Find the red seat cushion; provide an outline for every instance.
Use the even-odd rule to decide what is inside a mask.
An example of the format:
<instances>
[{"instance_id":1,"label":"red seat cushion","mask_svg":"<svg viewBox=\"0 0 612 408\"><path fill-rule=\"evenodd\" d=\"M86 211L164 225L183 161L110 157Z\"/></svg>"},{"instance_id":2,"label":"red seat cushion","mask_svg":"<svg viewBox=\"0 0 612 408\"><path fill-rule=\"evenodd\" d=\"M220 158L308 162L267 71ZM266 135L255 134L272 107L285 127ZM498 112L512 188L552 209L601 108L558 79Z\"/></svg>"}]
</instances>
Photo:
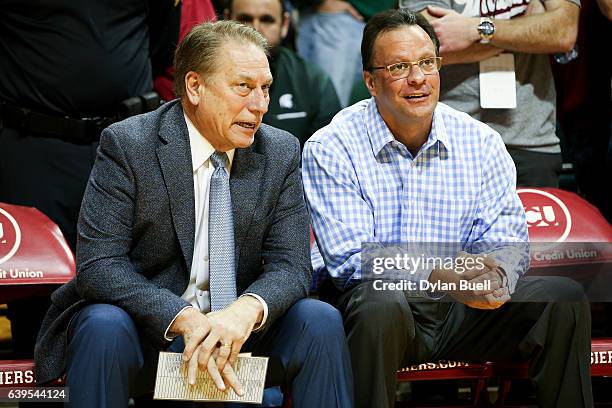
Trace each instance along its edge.
<instances>
[{"instance_id":1,"label":"red seat cushion","mask_svg":"<svg viewBox=\"0 0 612 408\"><path fill-rule=\"evenodd\" d=\"M612 376L612 338L594 338L592 342L590 359L591 363L591 376ZM493 375L508 378L528 378L528 362L505 362L503 363L495 363L493 367Z\"/></svg>"},{"instance_id":2,"label":"red seat cushion","mask_svg":"<svg viewBox=\"0 0 612 408\"><path fill-rule=\"evenodd\" d=\"M600 338L592 340L591 355L591 376L612 376L612 338Z\"/></svg>"},{"instance_id":3,"label":"red seat cushion","mask_svg":"<svg viewBox=\"0 0 612 408\"><path fill-rule=\"evenodd\" d=\"M528 362L501 362L478 364L450 361L441 361L437 363L426 363L405 367L398 371L398 381L438 380L451 379L473 379L493 376L507 378L528 378L528 370L529 366ZM591 355L591 376L612 376L612 338L597 338L592 340Z\"/></svg>"},{"instance_id":4,"label":"red seat cushion","mask_svg":"<svg viewBox=\"0 0 612 408\"><path fill-rule=\"evenodd\" d=\"M432 362L409 366L398 370L398 381L440 380L451 379L478 379L490 377L492 372L492 364L488 363L478 364L454 361L441 360L437 362Z\"/></svg>"},{"instance_id":5,"label":"red seat cushion","mask_svg":"<svg viewBox=\"0 0 612 408\"><path fill-rule=\"evenodd\" d=\"M66 283L75 276L75 264L73 255L58 227L47 217L35 208L12 205L0 203L0 303L6 303L19 298L25 298L40 292L47 293L50 286Z\"/></svg>"},{"instance_id":6,"label":"red seat cushion","mask_svg":"<svg viewBox=\"0 0 612 408\"><path fill-rule=\"evenodd\" d=\"M36 381L34 373L34 360L22 359L24 360L0 360L0 388L25 387L31 387L36 386ZM46 386L57 387L61 387L65 386L65 379L62 377L44 385Z\"/></svg>"},{"instance_id":7,"label":"red seat cushion","mask_svg":"<svg viewBox=\"0 0 612 408\"><path fill-rule=\"evenodd\" d=\"M0 387L14 387L31 386L35 385L34 370L34 360L5 360L0 362Z\"/></svg>"}]
</instances>

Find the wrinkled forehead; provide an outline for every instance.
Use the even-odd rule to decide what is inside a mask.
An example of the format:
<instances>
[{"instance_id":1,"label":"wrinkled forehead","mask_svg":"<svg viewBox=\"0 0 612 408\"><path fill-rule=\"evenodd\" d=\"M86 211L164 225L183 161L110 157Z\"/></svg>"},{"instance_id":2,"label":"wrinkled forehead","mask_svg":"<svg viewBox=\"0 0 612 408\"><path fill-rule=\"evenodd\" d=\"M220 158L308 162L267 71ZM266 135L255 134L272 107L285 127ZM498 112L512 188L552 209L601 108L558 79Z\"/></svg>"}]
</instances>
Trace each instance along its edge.
<instances>
[{"instance_id":1,"label":"wrinkled forehead","mask_svg":"<svg viewBox=\"0 0 612 408\"><path fill-rule=\"evenodd\" d=\"M267 57L263 50L254 44L248 43L238 43L235 41L230 41L222 47L219 57L216 72L235 79L241 78L245 80L256 81L270 81L272 77Z\"/></svg>"}]
</instances>

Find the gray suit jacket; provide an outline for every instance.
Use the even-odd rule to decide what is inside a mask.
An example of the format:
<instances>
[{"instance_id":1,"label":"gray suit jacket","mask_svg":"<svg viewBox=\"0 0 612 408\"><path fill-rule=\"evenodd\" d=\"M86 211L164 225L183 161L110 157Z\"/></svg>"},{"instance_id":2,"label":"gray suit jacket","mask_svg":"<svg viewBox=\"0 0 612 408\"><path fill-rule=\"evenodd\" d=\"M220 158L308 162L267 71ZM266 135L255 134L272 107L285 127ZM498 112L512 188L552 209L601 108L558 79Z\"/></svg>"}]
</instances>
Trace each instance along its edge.
<instances>
[{"instance_id":1,"label":"gray suit jacket","mask_svg":"<svg viewBox=\"0 0 612 408\"><path fill-rule=\"evenodd\" d=\"M64 371L68 323L76 312L88 303L106 303L119 306L130 314L137 326L142 340L159 349L168 346L163 334L177 313L188 304L180 297L187 287L192 263L195 231L194 194L190 143L181 105L176 101L164 105L155 111L114 124L103 131L96 161L89 180L82 205L78 224L77 277L51 294L52 304L42 324L35 349L37 382L43 383L61 376ZM236 150L230 180L235 229L236 277L238 294L246 291L260 295L269 306L268 327L296 301L306 296L311 280L309 249L309 220L304 201L299 168L300 154L298 140L286 132L262 124L251 147Z\"/></svg>"}]
</instances>

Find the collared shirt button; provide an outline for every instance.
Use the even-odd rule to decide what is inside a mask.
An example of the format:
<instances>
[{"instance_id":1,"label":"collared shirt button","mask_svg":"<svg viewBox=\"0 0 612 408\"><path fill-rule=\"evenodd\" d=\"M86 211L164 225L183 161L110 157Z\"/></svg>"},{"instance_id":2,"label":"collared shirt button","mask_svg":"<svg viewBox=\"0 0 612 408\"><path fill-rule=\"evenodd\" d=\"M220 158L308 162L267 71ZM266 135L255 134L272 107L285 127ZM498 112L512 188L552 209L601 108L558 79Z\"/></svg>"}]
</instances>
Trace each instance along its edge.
<instances>
[{"instance_id":1,"label":"collared shirt button","mask_svg":"<svg viewBox=\"0 0 612 408\"><path fill-rule=\"evenodd\" d=\"M209 261L209 257L208 256L204 256L203 259L204 262L208 262Z\"/></svg>"}]
</instances>

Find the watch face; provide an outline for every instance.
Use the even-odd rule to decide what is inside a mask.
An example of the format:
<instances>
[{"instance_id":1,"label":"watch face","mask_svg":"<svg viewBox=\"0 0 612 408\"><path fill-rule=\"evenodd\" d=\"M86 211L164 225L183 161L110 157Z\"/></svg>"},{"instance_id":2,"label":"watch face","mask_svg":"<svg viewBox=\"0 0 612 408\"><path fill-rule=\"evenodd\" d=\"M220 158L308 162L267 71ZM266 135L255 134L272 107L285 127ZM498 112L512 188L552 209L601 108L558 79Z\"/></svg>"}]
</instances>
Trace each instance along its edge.
<instances>
[{"instance_id":1,"label":"watch face","mask_svg":"<svg viewBox=\"0 0 612 408\"><path fill-rule=\"evenodd\" d=\"M489 36L493 35L494 31L494 27L492 23L488 21L484 21L479 24L478 28L480 33L485 36Z\"/></svg>"}]
</instances>

